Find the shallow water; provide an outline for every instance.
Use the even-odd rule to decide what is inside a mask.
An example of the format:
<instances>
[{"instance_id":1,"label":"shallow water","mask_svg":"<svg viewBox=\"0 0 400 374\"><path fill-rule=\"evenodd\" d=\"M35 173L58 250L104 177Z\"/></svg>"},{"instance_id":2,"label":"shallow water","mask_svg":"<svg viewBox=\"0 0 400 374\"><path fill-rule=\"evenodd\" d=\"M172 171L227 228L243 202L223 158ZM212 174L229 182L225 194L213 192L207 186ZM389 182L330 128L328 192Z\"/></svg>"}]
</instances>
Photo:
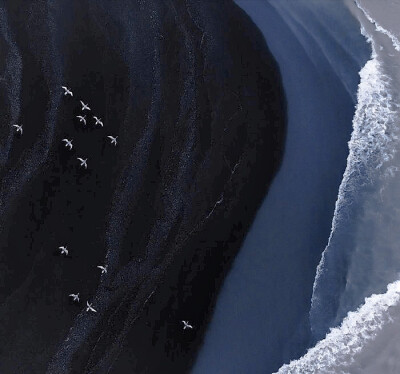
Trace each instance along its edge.
<instances>
[{"instance_id":1,"label":"shallow water","mask_svg":"<svg viewBox=\"0 0 400 374\"><path fill-rule=\"evenodd\" d=\"M317 339L323 337L330 327L340 325L302 359L282 369L281 373L298 372L300 367L311 371L318 367L321 373L344 371L350 373L398 373L400 369L398 354L400 347L395 337L399 332L399 314L398 283L400 266L399 241L400 207L398 201L399 181L399 119L400 110L399 89L400 45L398 37L400 29L394 21L394 16L399 14L399 3L386 1L378 3L367 0L348 2L349 7L358 18L362 26L362 33L371 44L373 51L370 59L360 72L361 82L358 91L357 109L353 122L354 130L350 144L350 153L345 174L340 189L330 238L319 267L315 283L311 316L312 328ZM336 335L336 353L323 360L321 347L332 340L332 334ZM353 349L348 352L347 345L342 339L351 335ZM390 308L382 316L381 309L382 305ZM367 311L370 318L364 318L363 311ZM332 293L332 285L337 286ZM371 300L381 300L378 304ZM336 356L341 356L340 364Z\"/></svg>"},{"instance_id":2,"label":"shallow water","mask_svg":"<svg viewBox=\"0 0 400 374\"><path fill-rule=\"evenodd\" d=\"M329 1L324 3L314 1L284 2L237 1L263 32L267 42L280 67L288 103L288 133L283 164L261 208L220 294L215 313L193 373L244 373L267 373L276 370L284 363L303 354L311 340L308 314L316 268L328 238L339 186L345 169L358 81L358 72L368 59L370 48L360 34L358 23L343 4ZM352 40L352 49L347 45Z\"/></svg>"}]
</instances>

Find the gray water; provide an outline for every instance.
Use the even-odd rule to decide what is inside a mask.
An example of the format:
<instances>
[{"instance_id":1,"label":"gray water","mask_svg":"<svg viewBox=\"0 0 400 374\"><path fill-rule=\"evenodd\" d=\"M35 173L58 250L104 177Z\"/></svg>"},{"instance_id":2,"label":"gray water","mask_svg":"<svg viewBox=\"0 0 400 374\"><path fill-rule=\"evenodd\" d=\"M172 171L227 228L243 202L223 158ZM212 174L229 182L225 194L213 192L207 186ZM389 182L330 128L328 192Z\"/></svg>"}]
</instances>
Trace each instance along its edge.
<instances>
[{"instance_id":1,"label":"gray water","mask_svg":"<svg viewBox=\"0 0 400 374\"><path fill-rule=\"evenodd\" d=\"M358 73L370 55L370 48L361 34L359 23L340 1L294 1L238 0L237 4L241 6L259 27L280 67L288 104L288 129L285 154L282 167L260 209L242 248L222 288L211 324L193 370L194 374L211 373L270 373L278 369L281 365L301 356L312 342L308 317L316 269L329 236L339 187L345 168L359 78Z\"/></svg>"}]
</instances>

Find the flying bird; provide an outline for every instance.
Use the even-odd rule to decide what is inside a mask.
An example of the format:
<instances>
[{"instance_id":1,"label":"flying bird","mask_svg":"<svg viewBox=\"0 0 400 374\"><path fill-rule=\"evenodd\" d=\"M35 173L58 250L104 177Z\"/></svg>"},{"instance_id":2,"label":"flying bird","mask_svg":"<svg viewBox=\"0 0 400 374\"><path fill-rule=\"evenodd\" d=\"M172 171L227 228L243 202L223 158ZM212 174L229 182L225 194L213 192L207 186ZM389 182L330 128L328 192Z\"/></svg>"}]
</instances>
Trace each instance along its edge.
<instances>
[{"instance_id":1,"label":"flying bird","mask_svg":"<svg viewBox=\"0 0 400 374\"><path fill-rule=\"evenodd\" d=\"M85 116L77 115L79 116L75 116L81 121L79 122L83 122L85 126L86 124L86 116Z\"/></svg>"},{"instance_id":2,"label":"flying bird","mask_svg":"<svg viewBox=\"0 0 400 374\"><path fill-rule=\"evenodd\" d=\"M184 324L183 328L184 330L189 329L193 329L193 326L188 323L190 322L182 320L183 325Z\"/></svg>"},{"instance_id":3,"label":"flying bird","mask_svg":"<svg viewBox=\"0 0 400 374\"><path fill-rule=\"evenodd\" d=\"M69 148L71 151L73 147L72 143L72 140L64 139L61 140L64 142L65 142L65 147L69 147Z\"/></svg>"},{"instance_id":4,"label":"flying bird","mask_svg":"<svg viewBox=\"0 0 400 374\"><path fill-rule=\"evenodd\" d=\"M89 110L91 110L89 106L87 105L89 104L85 104L81 99L80 102L82 106L82 111L87 110L91 111Z\"/></svg>"},{"instance_id":5,"label":"flying bird","mask_svg":"<svg viewBox=\"0 0 400 374\"><path fill-rule=\"evenodd\" d=\"M103 127L103 122L98 117L94 116L93 115L93 120L94 118L96 122L95 125L101 125L99 126Z\"/></svg>"},{"instance_id":6,"label":"flying bird","mask_svg":"<svg viewBox=\"0 0 400 374\"><path fill-rule=\"evenodd\" d=\"M18 133L19 131L22 136L23 132L23 128L22 125L14 125L12 126L16 128L16 132Z\"/></svg>"},{"instance_id":7,"label":"flying bird","mask_svg":"<svg viewBox=\"0 0 400 374\"><path fill-rule=\"evenodd\" d=\"M118 136L114 137L110 135L111 136L107 136L110 140L111 138L111 144L114 144L116 147L117 143L117 140Z\"/></svg>"},{"instance_id":8,"label":"flying bird","mask_svg":"<svg viewBox=\"0 0 400 374\"><path fill-rule=\"evenodd\" d=\"M107 265L103 266L100 265L96 267L102 270L101 274L103 274L107 273Z\"/></svg>"},{"instance_id":9,"label":"flying bird","mask_svg":"<svg viewBox=\"0 0 400 374\"><path fill-rule=\"evenodd\" d=\"M62 87L64 90L64 96L69 95L72 97L73 95L72 91L67 88L68 87L63 86Z\"/></svg>"},{"instance_id":10,"label":"flying bird","mask_svg":"<svg viewBox=\"0 0 400 374\"><path fill-rule=\"evenodd\" d=\"M86 167L84 168L87 169L87 158L85 159L79 158L78 156L77 161L78 159L81 163L80 166L82 167Z\"/></svg>"},{"instance_id":11,"label":"flying bird","mask_svg":"<svg viewBox=\"0 0 400 374\"><path fill-rule=\"evenodd\" d=\"M59 248L61 251L61 255L65 254L63 255L67 256L68 254L67 246L60 246Z\"/></svg>"},{"instance_id":12,"label":"flying bird","mask_svg":"<svg viewBox=\"0 0 400 374\"><path fill-rule=\"evenodd\" d=\"M75 294L70 294L69 297L72 297L74 302L76 302L74 301L78 302L80 301L79 297L79 293Z\"/></svg>"},{"instance_id":13,"label":"flying bird","mask_svg":"<svg viewBox=\"0 0 400 374\"><path fill-rule=\"evenodd\" d=\"M86 305L87 304L86 312L90 312L89 311L96 313L97 312L92 306L92 304L91 304L87 301Z\"/></svg>"}]
</instances>

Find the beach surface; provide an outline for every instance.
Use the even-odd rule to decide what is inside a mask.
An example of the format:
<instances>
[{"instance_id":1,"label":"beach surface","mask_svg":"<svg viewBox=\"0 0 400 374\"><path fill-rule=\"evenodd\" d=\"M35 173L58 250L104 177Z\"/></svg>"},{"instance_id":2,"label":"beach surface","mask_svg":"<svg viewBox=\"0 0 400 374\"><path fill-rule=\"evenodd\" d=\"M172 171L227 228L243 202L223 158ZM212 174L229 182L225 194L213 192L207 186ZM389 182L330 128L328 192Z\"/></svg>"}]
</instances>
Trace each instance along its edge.
<instances>
[{"instance_id":1,"label":"beach surface","mask_svg":"<svg viewBox=\"0 0 400 374\"><path fill-rule=\"evenodd\" d=\"M259 31L244 12L231 1L112 1L62 0L29 2L12 0L0 3L0 48L4 52L0 67L1 122L0 147L0 368L1 374L132 373L188 372L210 318L219 287L281 162L286 120L285 101L278 68ZM89 104L91 111L85 111L87 124L83 125L76 117L82 114L81 100ZM197 328L184 332L181 320L188 320ZM65 149L64 138L73 139L73 150ZM13 124L23 124L23 135L16 134ZM77 157L87 158L87 169L80 167ZM103 119L104 127L95 126L93 115ZM110 144L109 135L118 136L118 146ZM69 256L61 255L59 246L68 246ZM64 96L63 86L70 88L75 96ZM79 293L81 301L75 304L69 295ZM90 303L97 312L86 312L86 302ZM107 273L101 274L99 266L107 266Z\"/></svg>"}]
</instances>

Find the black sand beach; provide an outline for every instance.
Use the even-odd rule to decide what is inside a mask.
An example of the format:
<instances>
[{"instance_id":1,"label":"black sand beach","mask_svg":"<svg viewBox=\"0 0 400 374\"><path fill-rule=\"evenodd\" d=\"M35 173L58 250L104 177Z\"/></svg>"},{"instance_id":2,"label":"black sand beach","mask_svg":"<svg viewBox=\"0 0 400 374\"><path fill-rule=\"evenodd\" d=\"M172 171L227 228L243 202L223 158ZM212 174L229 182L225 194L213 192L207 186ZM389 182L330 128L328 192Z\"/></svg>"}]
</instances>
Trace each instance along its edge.
<instances>
[{"instance_id":1,"label":"black sand beach","mask_svg":"<svg viewBox=\"0 0 400 374\"><path fill-rule=\"evenodd\" d=\"M127 2L79 1L27 2L5 1L1 9L8 26L2 29L2 45L9 63L0 65L6 80L0 82L1 97L19 99L20 107L1 105L5 112L0 143L2 156L0 195L0 373L183 373L189 370L211 315L217 292L281 161L286 117L284 96L278 69L261 34L243 11L230 1L167 1ZM75 117L81 113L79 99L89 103L93 113L87 113L88 126L84 127ZM10 136L10 127L18 111L17 121L25 126L23 135ZM181 319L189 319L196 328L183 334ZM60 141L72 137L75 147L69 152ZM80 292L81 304L74 305L67 295ZM74 91L74 98L62 96L62 84ZM93 114L103 118L104 128L94 127ZM80 169L77 157L88 158L88 170ZM83 311L88 299L98 311L92 314ZM56 248L66 244L70 252L64 259ZM111 146L106 135L118 135L118 147ZM96 265L108 264L108 273L102 276Z\"/></svg>"}]
</instances>

